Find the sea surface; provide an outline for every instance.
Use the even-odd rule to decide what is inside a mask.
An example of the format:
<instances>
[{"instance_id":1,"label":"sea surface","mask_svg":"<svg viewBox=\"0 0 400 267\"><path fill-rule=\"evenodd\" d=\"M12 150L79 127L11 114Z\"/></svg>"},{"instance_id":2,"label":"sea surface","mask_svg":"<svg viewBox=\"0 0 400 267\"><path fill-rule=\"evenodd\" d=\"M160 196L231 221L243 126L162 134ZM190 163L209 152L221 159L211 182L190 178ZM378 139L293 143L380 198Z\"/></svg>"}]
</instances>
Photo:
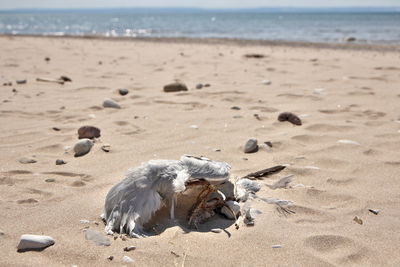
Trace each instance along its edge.
<instances>
[{"instance_id":1,"label":"sea surface","mask_svg":"<svg viewBox=\"0 0 400 267\"><path fill-rule=\"evenodd\" d=\"M328 12L311 12L307 11L289 12L238 11L194 10L126 10L117 10L72 10L68 11L50 10L32 10L0 11L0 33L14 35L24 34L45 35L70 35L83 36L92 35L112 37L181 37L204 38L225 38L271 40L341 43L348 37L355 37L355 42L377 44L400 44L400 12L396 10L392 12Z\"/></svg>"}]
</instances>

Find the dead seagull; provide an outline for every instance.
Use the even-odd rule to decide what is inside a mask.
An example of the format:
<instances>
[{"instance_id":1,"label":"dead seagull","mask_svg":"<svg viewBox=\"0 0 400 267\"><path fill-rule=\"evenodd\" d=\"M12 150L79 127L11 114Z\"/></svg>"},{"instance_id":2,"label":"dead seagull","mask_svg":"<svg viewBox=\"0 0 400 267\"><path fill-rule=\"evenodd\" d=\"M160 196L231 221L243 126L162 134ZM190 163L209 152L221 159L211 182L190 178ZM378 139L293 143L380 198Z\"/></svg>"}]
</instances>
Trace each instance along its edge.
<instances>
[{"instance_id":1,"label":"dead seagull","mask_svg":"<svg viewBox=\"0 0 400 267\"><path fill-rule=\"evenodd\" d=\"M226 163L213 161L203 157L183 156L178 160L152 160L136 168L130 169L123 180L111 188L106 197L104 213L102 216L106 224L105 230L107 234L113 234L115 230L120 233L125 233L133 237L145 237L146 234L143 229L143 225L149 221L156 211L160 209L164 204L169 204L170 208L170 217L174 220L174 210L176 203L177 194L185 191L187 183L196 180L203 179L212 184L219 184L224 182L229 179L231 166Z\"/></svg>"}]
</instances>

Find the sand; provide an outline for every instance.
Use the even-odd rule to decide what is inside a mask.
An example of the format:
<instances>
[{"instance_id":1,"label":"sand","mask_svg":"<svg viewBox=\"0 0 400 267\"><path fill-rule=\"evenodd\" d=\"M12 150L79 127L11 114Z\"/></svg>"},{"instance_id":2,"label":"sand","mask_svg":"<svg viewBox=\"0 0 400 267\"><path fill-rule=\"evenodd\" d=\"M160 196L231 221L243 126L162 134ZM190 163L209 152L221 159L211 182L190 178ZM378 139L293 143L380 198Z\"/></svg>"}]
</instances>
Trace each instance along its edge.
<instances>
[{"instance_id":1,"label":"sand","mask_svg":"<svg viewBox=\"0 0 400 267\"><path fill-rule=\"evenodd\" d=\"M121 266L123 256L130 256L136 266L398 266L400 262L398 247L400 243L400 179L400 115L398 110L400 77L399 54L395 50L353 46L349 49L315 46L270 45L222 42L215 43L155 40L145 41L66 38L4 37L0 38L0 91L0 211L0 266ZM103 232L104 225L100 219L107 191L121 179L129 168L151 159L177 159L184 154L200 155L232 164L232 178L279 164L289 164L284 171L260 181L262 188L258 195L293 201L295 214L285 216L277 211L276 206L255 200L252 207L261 211L252 227L241 226L237 231L232 222L219 218L203 227L226 227L225 232L214 233L207 230L185 232L178 226L169 227L157 236L141 239L111 239L111 247L95 246L85 238L84 228L89 228ZM85 124L101 128L101 137L87 155L75 158L70 148L78 141L77 129ZM21 234L51 235L57 243L43 251L18 253L16 247ZM262 146L257 153L243 154L243 146L250 137L256 137L260 143L271 141L273 148ZM190 88L188 92L164 93L162 87L178 78ZM303 125L297 126L276 120L280 112L294 112L302 119ZM289 188L273 190L266 186L289 174L295 175ZM62 74L73 79L63 85L36 81L37 77L57 79ZM102 102L110 97L121 105L121 109L102 108ZM35 159L37 163L23 164L18 161L24 157ZM265 58L244 58L247 53L264 54ZM118 94L118 88L128 88L129 94L123 97ZM105 142L111 145L108 154L100 149ZM195 89L197 83L210 83L210 87ZM339 140L351 140L360 144L339 143ZM125 252L123 247L136 246L136 250ZM63 159L68 164L56 165L56 159ZM15 84L20 79L27 79L27 84ZM362 226L353 220L356 216L363 221ZM380 209L378 216L367 209ZM262 84L262 80L271 80L271 85ZM79 220L89 220L90 224L82 224ZM12 81L12 86L1 85ZM236 105L240 110L230 109ZM113 261L106 260L112 255Z\"/></svg>"}]
</instances>

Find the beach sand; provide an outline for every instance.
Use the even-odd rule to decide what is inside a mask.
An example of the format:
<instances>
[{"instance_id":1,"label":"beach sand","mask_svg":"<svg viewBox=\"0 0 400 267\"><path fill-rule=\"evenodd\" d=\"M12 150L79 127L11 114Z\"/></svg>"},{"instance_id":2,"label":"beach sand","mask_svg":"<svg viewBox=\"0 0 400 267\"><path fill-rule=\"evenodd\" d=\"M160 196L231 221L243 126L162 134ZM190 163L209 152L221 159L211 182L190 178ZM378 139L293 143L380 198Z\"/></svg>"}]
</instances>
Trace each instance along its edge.
<instances>
[{"instance_id":1,"label":"beach sand","mask_svg":"<svg viewBox=\"0 0 400 267\"><path fill-rule=\"evenodd\" d=\"M389 49L353 47L349 49L319 46L264 45L223 42L211 44L201 42L113 40L80 38L13 37L1 36L0 41L0 125L0 232L0 266L121 266L123 256L131 256L137 266L399 266L400 222L400 137L399 88L400 80L399 53ZM185 233L179 226L170 227L158 235L143 239L111 239L111 247L97 246L86 240L84 230L88 227L103 233L104 225L99 216L103 211L105 197L110 188L122 179L127 170L151 159L179 159L182 154L202 155L215 160L228 162L232 167L232 178L279 164L289 164L285 171L259 181L263 185L258 195L294 201L293 215L280 214L275 206L255 199L251 206L261 211L252 228L240 223L237 231L232 221L225 220L226 232L193 231ZM88 155L75 158L70 148L78 141L77 129L85 124L101 128L101 136ZM18 253L16 246L22 234L49 235L57 242L43 251ZM257 153L245 154L242 147L251 136L260 142L272 141L272 148L262 145ZM304 125L298 126L276 120L280 112L295 112L302 120ZM187 92L165 93L162 87L176 79L183 82L190 88ZM287 174L295 174L294 179L288 188L272 190L267 186ZM36 78L59 78L63 74L73 80L64 84L37 82ZM102 108L102 102L110 97L121 105L121 109ZM24 157L35 159L37 163L23 164L18 161ZM125 96L118 95L118 88L128 88L129 94ZM108 154L100 149L105 142L112 146ZM264 58L245 58L250 53L264 54ZM125 252L123 247L134 245L137 250ZM197 83L212 85L195 90ZM67 164L55 165L56 159L63 159ZM372 214L368 209L380 209L379 215ZM27 84L16 84L16 80L27 79ZM359 144L345 143L338 140L351 140ZM362 225L353 220L356 216L363 221ZM262 80L271 80L271 85L262 84ZM90 224L82 224L79 220L89 220ZM11 81L13 86L2 86ZM230 109L236 105L240 110Z\"/></svg>"}]
</instances>

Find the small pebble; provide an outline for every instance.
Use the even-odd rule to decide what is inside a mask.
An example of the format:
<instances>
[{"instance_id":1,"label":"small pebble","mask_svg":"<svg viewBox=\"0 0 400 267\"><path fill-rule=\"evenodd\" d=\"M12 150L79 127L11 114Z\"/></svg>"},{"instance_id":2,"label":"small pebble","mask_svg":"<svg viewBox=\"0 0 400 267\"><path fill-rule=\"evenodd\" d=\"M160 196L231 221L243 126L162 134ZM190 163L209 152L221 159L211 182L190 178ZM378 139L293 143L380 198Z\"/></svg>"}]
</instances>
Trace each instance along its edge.
<instances>
[{"instance_id":1,"label":"small pebble","mask_svg":"<svg viewBox=\"0 0 400 267\"><path fill-rule=\"evenodd\" d=\"M77 142L74 146L75 157L83 156L84 155L88 153L91 149L93 145L93 142L89 139L81 139L81 140Z\"/></svg>"},{"instance_id":2,"label":"small pebble","mask_svg":"<svg viewBox=\"0 0 400 267\"><path fill-rule=\"evenodd\" d=\"M363 220L356 216L355 216L353 220L357 223L361 225L363 224Z\"/></svg>"},{"instance_id":3,"label":"small pebble","mask_svg":"<svg viewBox=\"0 0 400 267\"><path fill-rule=\"evenodd\" d=\"M165 91L163 92L175 92L184 91L188 91L188 90L187 86L184 83L176 82L164 86L163 90Z\"/></svg>"},{"instance_id":4,"label":"small pebble","mask_svg":"<svg viewBox=\"0 0 400 267\"><path fill-rule=\"evenodd\" d=\"M105 144L101 146L101 149L105 152L110 152L111 147L110 144Z\"/></svg>"},{"instance_id":5,"label":"small pebble","mask_svg":"<svg viewBox=\"0 0 400 267\"><path fill-rule=\"evenodd\" d=\"M190 128L196 129L200 128L196 125L191 125Z\"/></svg>"},{"instance_id":6,"label":"small pebble","mask_svg":"<svg viewBox=\"0 0 400 267\"><path fill-rule=\"evenodd\" d=\"M78 137L79 139L88 138L88 139L99 138L101 135L101 131L99 128L92 126L83 126L78 129Z\"/></svg>"},{"instance_id":7,"label":"small pebble","mask_svg":"<svg viewBox=\"0 0 400 267\"><path fill-rule=\"evenodd\" d=\"M214 149L214 152L221 152L221 149Z\"/></svg>"},{"instance_id":8,"label":"small pebble","mask_svg":"<svg viewBox=\"0 0 400 267\"><path fill-rule=\"evenodd\" d=\"M204 87L210 87L211 85L207 83L208 84L204 84Z\"/></svg>"},{"instance_id":9,"label":"small pebble","mask_svg":"<svg viewBox=\"0 0 400 267\"><path fill-rule=\"evenodd\" d=\"M19 162L23 164L28 164L34 163L38 162L34 159L25 157L23 157L19 159Z\"/></svg>"},{"instance_id":10,"label":"small pebble","mask_svg":"<svg viewBox=\"0 0 400 267\"><path fill-rule=\"evenodd\" d=\"M272 82L269 80L264 80L261 82L265 85L270 85Z\"/></svg>"},{"instance_id":11,"label":"small pebble","mask_svg":"<svg viewBox=\"0 0 400 267\"><path fill-rule=\"evenodd\" d=\"M295 125L299 125L298 126L302 125L301 119L296 115L290 112L282 112L284 113L280 113L278 117L278 121L285 122L283 121L288 121Z\"/></svg>"},{"instance_id":12,"label":"small pebble","mask_svg":"<svg viewBox=\"0 0 400 267\"><path fill-rule=\"evenodd\" d=\"M122 261L128 263L134 262L133 261L133 259L127 256L123 256Z\"/></svg>"},{"instance_id":13,"label":"small pebble","mask_svg":"<svg viewBox=\"0 0 400 267\"><path fill-rule=\"evenodd\" d=\"M124 96L128 94L129 92L129 90L125 88L120 88L118 91L120 95Z\"/></svg>"},{"instance_id":14,"label":"small pebble","mask_svg":"<svg viewBox=\"0 0 400 267\"><path fill-rule=\"evenodd\" d=\"M40 250L52 245L56 243L55 242L53 238L49 236L35 235L25 234L20 237L20 239L19 243L17 247L17 248L19 252L33 250Z\"/></svg>"},{"instance_id":15,"label":"small pebble","mask_svg":"<svg viewBox=\"0 0 400 267\"><path fill-rule=\"evenodd\" d=\"M72 82L72 79L67 76L61 75L63 76L60 76L59 80L66 82Z\"/></svg>"},{"instance_id":16,"label":"small pebble","mask_svg":"<svg viewBox=\"0 0 400 267\"><path fill-rule=\"evenodd\" d=\"M56 180L52 178L49 178L44 181L50 183L52 182L55 182Z\"/></svg>"},{"instance_id":17,"label":"small pebble","mask_svg":"<svg viewBox=\"0 0 400 267\"><path fill-rule=\"evenodd\" d=\"M107 100L104 100L103 105L103 107L108 108L113 108L120 109L121 107L120 105L113 100L109 99L105 99Z\"/></svg>"},{"instance_id":18,"label":"small pebble","mask_svg":"<svg viewBox=\"0 0 400 267\"><path fill-rule=\"evenodd\" d=\"M245 153L253 153L258 151L258 143L257 139L253 138L252 138L248 140L245 145L244 150Z\"/></svg>"},{"instance_id":19,"label":"small pebble","mask_svg":"<svg viewBox=\"0 0 400 267\"><path fill-rule=\"evenodd\" d=\"M223 231L221 229L217 228L209 230L214 233L220 233Z\"/></svg>"},{"instance_id":20,"label":"small pebble","mask_svg":"<svg viewBox=\"0 0 400 267\"><path fill-rule=\"evenodd\" d=\"M200 83L196 85L196 89L202 89L203 88L203 84Z\"/></svg>"},{"instance_id":21,"label":"small pebble","mask_svg":"<svg viewBox=\"0 0 400 267\"><path fill-rule=\"evenodd\" d=\"M129 247L125 247L123 250L127 252L130 251L137 249L136 248L136 246L127 246Z\"/></svg>"},{"instance_id":22,"label":"small pebble","mask_svg":"<svg viewBox=\"0 0 400 267\"><path fill-rule=\"evenodd\" d=\"M16 83L19 84L26 84L27 82L27 80L16 80Z\"/></svg>"},{"instance_id":23,"label":"small pebble","mask_svg":"<svg viewBox=\"0 0 400 267\"><path fill-rule=\"evenodd\" d=\"M61 129L57 127L56 127L51 128L55 131L60 131Z\"/></svg>"},{"instance_id":24,"label":"small pebble","mask_svg":"<svg viewBox=\"0 0 400 267\"><path fill-rule=\"evenodd\" d=\"M355 145L359 145L361 144L355 141L349 140L339 140L336 142L343 144L350 144Z\"/></svg>"},{"instance_id":25,"label":"small pebble","mask_svg":"<svg viewBox=\"0 0 400 267\"><path fill-rule=\"evenodd\" d=\"M46 57L43 59L47 62L51 61L50 60L50 57Z\"/></svg>"},{"instance_id":26,"label":"small pebble","mask_svg":"<svg viewBox=\"0 0 400 267\"><path fill-rule=\"evenodd\" d=\"M274 246L270 246L273 248L283 248L283 245L272 245Z\"/></svg>"},{"instance_id":27,"label":"small pebble","mask_svg":"<svg viewBox=\"0 0 400 267\"><path fill-rule=\"evenodd\" d=\"M234 110L240 110L241 108L237 106L232 106L231 109Z\"/></svg>"},{"instance_id":28,"label":"small pebble","mask_svg":"<svg viewBox=\"0 0 400 267\"><path fill-rule=\"evenodd\" d=\"M381 210L373 209L369 209L370 212L376 215L378 215L380 211Z\"/></svg>"},{"instance_id":29,"label":"small pebble","mask_svg":"<svg viewBox=\"0 0 400 267\"><path fill-rule=\"evenodd\" d=\"M56 161L56 165L62 165L67 163L65 161L61 159L57 159Z\"/></svg>"},{"instance_id":30,"label":"small pebble","mask_svg":"<svg viewBox=\"0 0 400 267\"><path fill-rule=\"evenodd\" d=\"M106 258L109 260L112 261L114 258L114 256L110 256Z\"/></svg>"},{"instance_id":31,"label":"small pebble","mask_svg":"<svg viewBox=\"0 0 400 267\"><path fill-rule=\"evenodd\" d=\"M17 90L14 88L13 87L12 92L17 93Z\"/></svg>"},{"instance_id":32,"label":"small pebble","mask_svg":"<svg viewBox=\"0 0 400 267\"><path fill-rule=\"evenodd\" d=\"M253 114L253 115L257 120L261 120L260 116L258 115L260 114Z\"/></svg>"},{"instance_id":33,"label":"small pebble","mask_svg":"<svg viewBox=\"0 0 400 267\"><path fill-rule=\"evenodd\" d=\"M271 148L273 147L272 142L271 141L267 141L263 143L265 144Z\"/></svg>"},{"instance_id":34,"label":"small pebble","mask_svg":"<svg viewBox=\"0 0 400 267\"><path fill-rule=\"evenodd\" d=\"M80 220L80 223L83 224L88 224L91 222L88 220L82 219L84 220Z\"/></svg>"},{"instance_id":35,"label":"small pebble","mask_svg":"<svg viewBox=\"0 0 400 267\"><path fill-rule=\"evenodd\" d=\"M243 118L243 116L239 115L234 115L233 118L236 119Z\"/></svg>"}]
</instances>

